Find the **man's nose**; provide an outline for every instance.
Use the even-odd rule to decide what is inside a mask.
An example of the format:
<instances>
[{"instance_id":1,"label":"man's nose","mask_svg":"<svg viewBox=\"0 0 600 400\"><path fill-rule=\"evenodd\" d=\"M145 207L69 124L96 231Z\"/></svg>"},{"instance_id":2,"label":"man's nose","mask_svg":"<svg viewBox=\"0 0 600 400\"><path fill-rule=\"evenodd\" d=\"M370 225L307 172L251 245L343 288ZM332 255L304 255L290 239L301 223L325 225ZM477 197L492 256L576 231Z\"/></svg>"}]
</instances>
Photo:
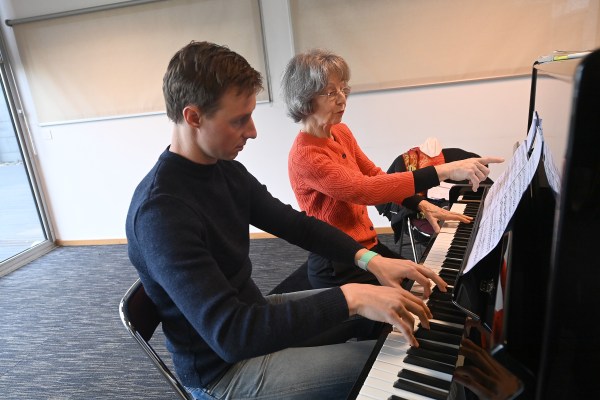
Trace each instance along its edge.
<instances>
[{"instance_id":1,"label":"man's nose","mask_svg":"<svg viewBox=\"0 0 600 400\"><path fill-rule=\"evenodd\" d=\"M248 125L244 136L247 138L251 139L255 139L257 137L257 133L255 125L253 119L251 118L248 123Z\"/></svg>"}]
</instances>

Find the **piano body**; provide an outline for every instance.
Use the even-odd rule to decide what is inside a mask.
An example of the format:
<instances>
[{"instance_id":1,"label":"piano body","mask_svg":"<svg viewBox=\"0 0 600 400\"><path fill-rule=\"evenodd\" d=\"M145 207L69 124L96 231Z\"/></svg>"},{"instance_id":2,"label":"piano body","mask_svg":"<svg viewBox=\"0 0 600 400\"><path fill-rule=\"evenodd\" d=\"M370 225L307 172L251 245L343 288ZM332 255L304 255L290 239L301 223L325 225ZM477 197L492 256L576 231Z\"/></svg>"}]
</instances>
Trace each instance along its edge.
<instances>
[{"instance_id":1,"label":"piano body","mask_svg":"<svg viewBox=\"0 0 600 400\"><path fill-rule=\"evenodd\" d=\"M482 328L463 330L463 336L485 349L495 362L514 376L521 386L508 398L531 399L571 399L600 398L600 385L596 379L600 357L600 320L595 316L600 308L600 293L595 290L600 284L600 258L595 254L596 230L600 223L600 49L587 54L535 62L532 71L529 125L534 124L533 116L536 112L541 120L545 149L552 157L543 154L531 181L523 194L501 239L492 251L466 273L465 262L471 250L475 233L459 239L458 248L464 247L464 256L456 254L456 234L452 229L435 237L423 258L425 264L441 270L453 283L453 294L440 309L446 310L449 304ZM474 365L468 358L459 357L455 337L451 335L453 358L448 361L441 355L410 354L397 333L388 331L379 341L361 376L350 394L351 399L379 399L478 398L474 391L453 382L451 370L436 367L435 362L455 363L452 367ZM462 325L454 312L448 311L454 322L439 322L456 328ZM543 165L553 157L557 175ZM413 368L419 357L438 359L432 363L430 359ZM472 230L478 234L480 208ZM447 261L451 269L458 264L456 275L448 274ZM439 307L440 299L429 301L430 308ZM426 344L437 341L425 336L419 343ZM436 379L422 376L412 379L415 371ZM480 191L485 199L488 188ZM392 361L390 354L399 355Z\"/></svg>"}]
</instances>

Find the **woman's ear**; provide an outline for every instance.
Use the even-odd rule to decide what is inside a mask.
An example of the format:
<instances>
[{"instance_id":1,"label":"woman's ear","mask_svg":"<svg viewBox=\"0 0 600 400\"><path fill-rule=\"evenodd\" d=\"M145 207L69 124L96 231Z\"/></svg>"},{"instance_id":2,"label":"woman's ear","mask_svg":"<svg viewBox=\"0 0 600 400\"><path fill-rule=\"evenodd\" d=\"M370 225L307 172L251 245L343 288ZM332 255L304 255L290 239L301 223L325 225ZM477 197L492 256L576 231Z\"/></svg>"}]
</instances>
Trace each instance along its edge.
<instances>
[{"instance_id":1,"label":"woman's ear","mask_svg":"<svg viewBox=\"0 0 600 400\"><path fill-rule=\"evenodd\" d=\"M189 105L183 109L183 117L186 123L192 127L197 128L199 127L202 121L203 115L200 109L197 106Z\"/></svg>"}]
</instances>

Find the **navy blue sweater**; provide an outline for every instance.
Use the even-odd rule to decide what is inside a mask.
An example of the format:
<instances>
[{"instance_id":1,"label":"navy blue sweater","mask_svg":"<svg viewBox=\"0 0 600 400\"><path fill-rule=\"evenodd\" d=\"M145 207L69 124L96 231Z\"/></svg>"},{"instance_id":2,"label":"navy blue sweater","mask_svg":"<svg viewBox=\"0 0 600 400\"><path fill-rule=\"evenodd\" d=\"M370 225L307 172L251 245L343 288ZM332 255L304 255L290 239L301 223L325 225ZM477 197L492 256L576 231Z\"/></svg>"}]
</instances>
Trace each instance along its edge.
<instances>
[{"instance_id":1,"label":"navy blue sweater","mask_svg":"<svg viewBox=\"0 0 600 400\"><path fill-rule=\"evenodd\" d=\"M348 307L340 288L334 288L301 300L279 305L269 305L251 277L252 267L249 257L249 224L308 250L337 261L352 263L354 255L362 246L340 231L316 219L309 217L274 198L238 161L220 161L213 165L199 165L166 150L135 190L126 221L129 257L137 270L147 292L158 308L163 322L163 328L176 370L184 385L191 387L204 387L226 370L231 363L287 348L338 324L348 318Z\"/></svg>"}]
</instances>

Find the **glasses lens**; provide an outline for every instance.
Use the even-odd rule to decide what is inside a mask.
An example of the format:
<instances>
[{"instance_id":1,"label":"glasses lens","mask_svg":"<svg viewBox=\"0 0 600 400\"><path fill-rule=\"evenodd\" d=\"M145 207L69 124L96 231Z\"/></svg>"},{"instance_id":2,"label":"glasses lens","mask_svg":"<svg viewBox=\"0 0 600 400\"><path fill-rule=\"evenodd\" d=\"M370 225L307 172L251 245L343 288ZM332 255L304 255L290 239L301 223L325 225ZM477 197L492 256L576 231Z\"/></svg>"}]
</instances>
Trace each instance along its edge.
<instances>
[{"instance_id":1,"label":"glasses lens","mask_svg":"<svg viewBox=\"0 0 600 400\"><path fill-rule=\"evenodd\" d=\"M351 88L347 86L345 87L340 89L332 90L322 94L320 94L320 96L324 96L333 101L334 100L340 95L342 95L346 97L350 94L351 90Z\"/></svg>"}]
</instances>

